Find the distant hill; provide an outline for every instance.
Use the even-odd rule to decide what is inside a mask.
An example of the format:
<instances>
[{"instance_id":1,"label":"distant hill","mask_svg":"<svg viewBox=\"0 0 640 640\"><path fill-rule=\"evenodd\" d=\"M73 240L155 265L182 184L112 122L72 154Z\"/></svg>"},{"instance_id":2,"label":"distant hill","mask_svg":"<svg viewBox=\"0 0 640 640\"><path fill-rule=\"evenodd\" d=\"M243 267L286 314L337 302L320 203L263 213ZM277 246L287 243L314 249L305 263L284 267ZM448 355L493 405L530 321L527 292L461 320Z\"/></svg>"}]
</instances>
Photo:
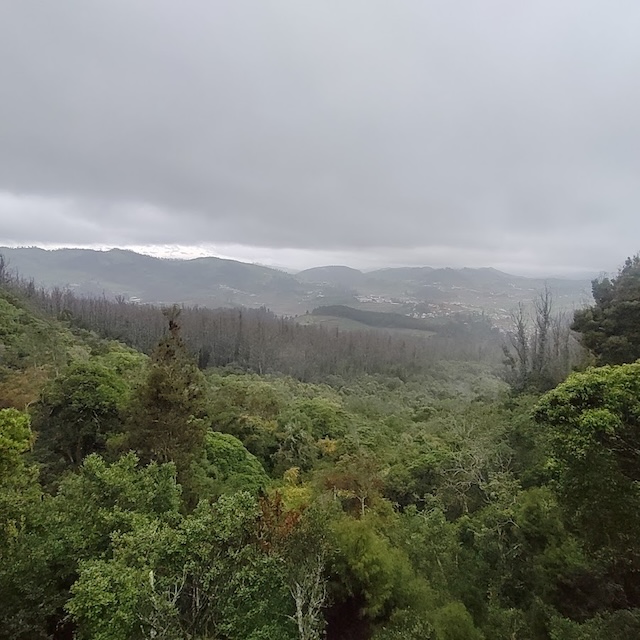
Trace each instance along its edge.
<instances>
[{"instance_id":1,"label":"distant hill","mask_svg":"<svg viewBox=\"0 0 640 640\"><path fill-rule=\"evenodd\" d=\"M458 269L450 268L413 267L409 268L391 268L374 271L367 274L371 280L381 280L388 282L418 285L432 285L439 284L445 286L493 286L506 281L531 283L532 279L507 274L492 268L462 268Z\"/></svg>"},{"instance_id":2,"label":"distant hill","mask_svg":"<svg viewBox=\"0 0 640 640\"><path fill-rule=\"evenodd\" d=\"M429 267L400 267L398 268L386 268L372 271L367 274L370 279L381 280L395 282L418 281L428 279L436 269Z\"/></svg>"},{"instance_id":3,"label":"distant hill","mask_svg":"<svg viewBox=\"0 0 640 640\"><path fill-rule=\"evenodd\" d=\"M77 293L124 297L151 303L181 303L211 307L267 307L279 314L297 316L321 306L342 305L366 311L389 312L419 319L444 317L462 312L484 312L498 323L508 323L510 311L520 302L529 303L547 284L552 291L556 309L571 311L591 302L590 283L585 280L553 279L544 280L515 276L493 269L411 267L382 269L366 273L346 266L323 266L291 274L275 268L212 257L185 260L156 258L124 250L99 251L83 249L44 250L39 248L0 248L10 267L41 284L69 288Z\"/></svg>"},{"instance_id":4,"label":"distant hill","mask_svg":"<svg viewBox=\"0 0 640 640\"><path fill-rule=\"evenodd\" d=\"M236 304L251 306L263 306L281 297L289 299L300 295L302 287L292 275L267 267L212 257L198 258L190 260L161 259L125 250L98 251L82 249L45 250L37 248L0 248L11 268L45 286L68 287L79 293L132 297L148 302L181 302L206 306L226 306Z\"/></svg>"},{"instance_id":5,"label":"distant hill","mask_svg":"<svg viewBox=\"0 0 640 640\"><path fill-rule=\"evenodd\" d=\"M351 288L356 288L367 280L367 276L362 272L356 269L345 266L326 266L307 269L296 274L296 278L301 282L307 283L326 284L338 287Z\"/></svg>"}]
</instances>

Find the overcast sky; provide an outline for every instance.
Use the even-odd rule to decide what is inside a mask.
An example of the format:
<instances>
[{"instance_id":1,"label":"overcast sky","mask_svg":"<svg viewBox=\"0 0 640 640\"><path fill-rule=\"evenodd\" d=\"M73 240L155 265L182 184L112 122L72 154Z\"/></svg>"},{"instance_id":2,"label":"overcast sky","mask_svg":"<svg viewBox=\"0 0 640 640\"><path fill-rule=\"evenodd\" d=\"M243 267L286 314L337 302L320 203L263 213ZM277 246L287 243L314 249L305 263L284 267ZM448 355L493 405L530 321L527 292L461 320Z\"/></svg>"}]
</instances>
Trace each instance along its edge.
<instances>
[{"instance_id":1,"label":"overcast sky","mask_svg":"<svg viewBox=\"0 0 640 640\"><path fill-rule=\"evenodd\" d=\"M205 254L300 267L339 262L361 267L400 265L493 266L517 273L577 273L614 269L640 246L640 2L636 0L150 0L3 0L0 4L0 245L132 246L158 253Z\"/></svg>"}]
</instances>

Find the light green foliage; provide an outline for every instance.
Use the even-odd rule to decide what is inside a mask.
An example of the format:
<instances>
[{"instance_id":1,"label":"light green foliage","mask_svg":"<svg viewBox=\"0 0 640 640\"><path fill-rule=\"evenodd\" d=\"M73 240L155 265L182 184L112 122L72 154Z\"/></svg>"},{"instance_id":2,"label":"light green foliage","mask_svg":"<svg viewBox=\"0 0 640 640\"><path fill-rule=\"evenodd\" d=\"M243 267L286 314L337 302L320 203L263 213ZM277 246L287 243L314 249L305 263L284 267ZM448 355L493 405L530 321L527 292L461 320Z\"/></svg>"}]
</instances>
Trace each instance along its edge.
<instances>
[{"instance_id":1,"label":"light green foliage","mask_svg":"<svg viewBox=\"0 0 640 640\"><path fill-rule=\"evenodd\" d=\"M172 519L179 512L181 491L180 486L176 484L174 466L153 463L139 469L137 457L131 453L110 464L95 454L86 458L78 474L66 477L62 482L52 505L60 514L66 528L65 539L75 549L76 559L88 558L93 555L105 553L109 547L112 533L130 531L140 519Z\"/></svg>"},{"instance_id":2,"label":"light green foliage","mask_svg":"<svg viewBox=\"0 0 640 640\"><path fill-rule=\"evenodd\" d=\"M13 543L19 536L32 503L41 495L36 481L37 475L36 469L25 462L25 455L29 450L33 442L29 416L14 409L2 409L0 413L0 564L4 563Z\"/></svg>"},{"instance_id":3,"label":"light green foliage","mask_svg":"<svg viewBox=\"0 0 640 640\"><path fill-rule=\"evenodd\" d=\"M391 614L390 619L377 629L372 637L375 640L436 640L435 632L432 625L425 617L424 613L417 613L412 610L397 609Z\"/></svg>"},{"instance_id":4,"label":"light green foliage","mask_svg":"<svg viewBox=\"0 0 640 640\"><path fill-rule=\"evenodd\" d=\"M27 543L25 532L29 530L31 523L38 518L42 505L36 470L25 462L24 454L28 451L33 440L28 415L13 409L0 410L0 637L21 640L41 638L42 611L50 611L51 589L47 582L49 575L47 564L49 551L40 539L36 538Z\"/></svg>"},{"instance_id":5,"label":"light green foliage","mask_svg":"<svg viewBox=\"0 0 640 640\"><path fill-rule=\"evenodd\" d=\"M39 507L41 495L36 481L37 475L35 469L25 463L24 454L29 450L32 440L28 416L14 409L0 410L0 614L0 637L15 638L30 637L33 631L33 619L38 617L38 608L43 607L46 597L38 583L46 576L45 564L38 559L40 544L31 549L20 544L25 530L33 513ZM24 605L16 586L17 582L31 591L27 603L31 605L18 620L10 620L8 613ZM29 567L32 578L24 584L23 567Z\"/></svg>"},{"instance_id":6,"label":"light green foliage","mask_svg":"<svg viewBox=\"0 0 640 640\"><path fill-rule=\"evenodd\" d=\"M0 414L0 486L14 478L20 473L24 465L22 454L29 450L33 441L33 437L30 427L30 420L28 415L15 409L1 409Z\"/></svg>"},{"instance_id":7,"label":"light green foliage","mask_svg":"<svg viewBox=\"0 0 640 640\"><path fill-rule=\"evenodd\" d=\"M266 486L268 482L268 477L258 459L249 452L238 439L230 435L217 432L208 431L204 440L204 456L193 464L193 479L194 489L201 498L215 498L225 493L231 493L242 490L255 494Z\"/></svg>"},{"instance_id":8,"label":"light green foliage","mask_svg":"<svg viewBox=\"0 0 640 640\"><path fill-rule=\"evenodd\" d=\"M175 468L171 465L152 464L139 469L137 458L131 453L111 464L94 454L87 457L77 473L64 478L56 496L43 505L42 526L47 536L36 543L36 548L45 545L44 552L50 566L48 579L52 585L58 585L59 592L50 596L60 607L68 597L68 590L76 578L80 565L95 559L106 559L112 556L114 536L136 531L148 526L160 526L164 523L174 523L179 517L181 490L175 479ZM23 539L25 545L39 536L37 528L30 528Z\"/></svg>"},{"instance_id":9,"label":"light green foliage","mask_svg":"<svg viewBox=\"0 0 640 640\"><path fill-rule=\"evenodd\" d=\"M334 562L333 570L340 578L338 592L341 597L349 596L364 599L363 614L372 620L387 615L396 607L402 609L424 599L427 586L416 578L408 558L401 550L393 546L387 538L376 530L373 520L365 518L358 521L344 516L333 524L332 531L337 552Z\"/></svg>"},{"instance_id":10,"label":"light green foliage","mask_svg":"<svg viewBox=\"0 0 640 640\"><path fill-rule=\"evenodd\" d=\"M67 605L67 611L80 622L78 634L78 638L89 638L93 640L132 640L145 637L145 628L140 618L145 592L150 575L141 570L122 564L100 560L94 560L82 564L80 570L81 578L72 586L73 597ZM164 632L160 637L178 640L179 636Z\"/></svg>"},{"instance_id":11,"label":"light green foliage","mask_svg":"<svg viewBox=\"0 0 640 640\"><path fill-rule=\"evenodd\" d=\"M453 517L472 512L497 499L499 494L512 491L514 479L510 470L515 453L510 444L511 412L491 403L479 401L473 403L453 406L448 402L433 403L427 412L422 406L419 421L412 420L395 425L389 421L388 443L376 443L375 449L386 453L389 468L385 476L385 494L401 507L412 505L423 507L435 498L447 507L447 516Z\"/></svg>"},{"instance_id":12,"label":"light green foliage","mask_svg":"<svg viewBox=\"0 0 640 640\"><path fill-rule=\"evenodd\" d=\"M4 292L0 289L0 373L3 368L12 370L45 365L60 367L66 365L70 350L81 351L81 347L76 342L71 334L61 326L53 321L41 318L24 308L22 302Z\"/></svg>"},{"instance_id":13,"label":"light green foliage","mask_svg":"<svg viewBox=\"0 0 640 640\"><path fill-rule=\"evenodd\" d=\"M212 389L209 410L212 417L214 429L236 436L251 453L257 457L266 469L271 470L272 464L272 456L278 448L278 425L276 419L285 402L283 395L279 390L253 376L242 376L234 375L223 377L211 377Z\"/></svg>"},{"instance_id":14,"label":"light green foliage","mask_svg":"<svg viewBox=\"0 0 640 640\"><path fill-rule=\"evenodd\" d=\"M77 574L79 563L111 556L113 535L140 528L144 523L174 521L178 516L181 492L175 482L175 470L170 466L161 467L154 465L138 470L136 457L130 454L110 466L96 454L85 459L77 474L68 476L62 482L57 496L41 496L33 489L22 493L21 522L7 550L6 562L0 563L0 593L5 609L0 631L7 630L8 638L41 638L47 617L59 615Z\"/></svg>"},{"instance_id":15,"label":"light green foliage","mask_svg":"<svg viewBox=\"0 0 640 640\"><path fill-rule=\"evenodd\" d=\"M353 514L359 514L362 518L372 506L377 506L382 503L381 494L383 483L380 461L366 450L362 450L353 455L347 454L343 455L331 470L327 472L324 478L324 485L333 492L334 497L342 500L344 508Z\"/></svg>"},{"instance_id":16,"label":"light green foliage","mask_svg":"<svg viewBox=\"0 0 640 640\"><path fill-rule=\"evenodd\" d=\"M535 410L536 421L548 432L561 495L576 526L580 528L592 548L617 548L619 552L627 554L632 549L640 552L637 542L637 533L640 528L640 363L591 369L583 373L575 374L542 399Z\"/></svg>"},{"instance_id":17,"label":"light green foliage","mask_svg":"<svg viewBox=\"0 0 640 640\"><path fill-rule=\"evenodd\" d=\"M276 476L289 468L296 467L304 471L309 471L323 454L323 450L319 445L320 440L335 440L345 435L349 425L349 416L338 403L322 397L298 399L288 405L278 416L279 427L277 435L279 441L278 450L272 455Z\"/></svg>"},{"instance_id":18,"label":"light green foliage","mask_svg":"<svg viewBox=\"0 0 640 640\"><path fill-rule=\"evenodd\" d=\"M483 640L484 636L480 631L475 628L473 621L469 613L461 603L457 602L453 602L443 607L436 612L434 618L434 626L438 640Z\"/></svg>"},{"instance_id":19,"label":"light green foliage","mask_svg":"<svg viewBox=\"0 0 640 640\"><path fill-rule=\"evenodd\" d=\"M215 392L212 399L216 415L223 421L226 417L225 412L231 412L234 416L241 412L260 416L266 419L274 419L284 405L285 399L282 392L276 386L258 377L259 376L245 375L209 376Z\"/></svg>"},{"instance_id":20,"label":"light green foliage","mask_svg":"<svg viewBox=\"0 0 640 640\"><path fill-rule=\"evenodd\" d=\"M340 405L330 400L320 397L293 401L279 417L279 421L283 426L294 421L303 425L315 441L322 438L337 438L342 436L347 432L349 416Z\"/></svg>"},{"instance_id":21,"label":"light green foliage","mask_svg":"<svg viewBox=\"0 0 640 640\"><path fill-rule=\"evenodd\" d=\"M112 371L127 383L127 387L131 387L137 383L141 383L144 378L145 371L149 358L143 354L132 350L123 346L118 343L107 343L108 349L100 355L93 357L92 361L101 364L108 369Z\"/></svg>"},{"instance_id":22,"label":"light green foliage","mask_svg":"<svg viewBox=\"0 0 640 640\"><path fill-rule=\"evenodd\" d=\"M274 469L274 475L280 475L290 468L297 468L303 471L310 471L322 453L318 444L311 434L309 421L299 417L289 421L277 431L278 447L271 457Z\"/></svg>"},{"instance_id":23,"label":"light green foliage","mask_svg":"<svg viewBox=\"0 0 640 640\"><path fill-rule=\"evenodd\" d=\"M436 593L446 600L450 599L456 592L457 583L461 580L467 581L467 576L460 574L459 561L461 547L456 524L447 520L443 508L436 503L421 511L414 506L409 507L401 514L396 526L388 532L394 546L401 548L407 554L416 573L427 578Z\"/></svg>"}]
</instances>

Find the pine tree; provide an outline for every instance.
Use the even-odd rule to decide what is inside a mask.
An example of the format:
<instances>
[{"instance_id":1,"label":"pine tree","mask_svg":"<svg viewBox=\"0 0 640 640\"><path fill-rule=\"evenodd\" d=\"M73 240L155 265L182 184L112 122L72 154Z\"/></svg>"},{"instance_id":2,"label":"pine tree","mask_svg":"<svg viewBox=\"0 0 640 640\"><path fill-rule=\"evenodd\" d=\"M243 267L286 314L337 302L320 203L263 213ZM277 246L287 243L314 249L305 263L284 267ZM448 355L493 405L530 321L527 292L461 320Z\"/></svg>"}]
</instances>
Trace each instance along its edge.
<instances>
[{"instance_id":1,"label":"pine tree","mask_svg":"<svg viewBox=\"0 0 640 640\"><path fill-rule=\"evenodd\" d=\"M616 277L612 279L604 278L592 281L592 289L595 305L575 312L572 329L581 334L581 341L595 356L598 365L631 363L640 358L640 253L632 258L628 258Z\"/></svg>"},{"instance_id":2,"label":"pine tree","mask_svg":"<svg viewBox=\"0 0 640 640\"><path fill-rule=\"evenodd\" d=\"M190 358L180 335L178 319L180 311L176 306L165 313L169 321L169 330L153 351L146 379L133 396L127 424L127 445L138 453L142 461L175 462L179 477L184 479L194 459L201 455L206 427L204 379L195 362Z\"/></svg>"}]
</instances>

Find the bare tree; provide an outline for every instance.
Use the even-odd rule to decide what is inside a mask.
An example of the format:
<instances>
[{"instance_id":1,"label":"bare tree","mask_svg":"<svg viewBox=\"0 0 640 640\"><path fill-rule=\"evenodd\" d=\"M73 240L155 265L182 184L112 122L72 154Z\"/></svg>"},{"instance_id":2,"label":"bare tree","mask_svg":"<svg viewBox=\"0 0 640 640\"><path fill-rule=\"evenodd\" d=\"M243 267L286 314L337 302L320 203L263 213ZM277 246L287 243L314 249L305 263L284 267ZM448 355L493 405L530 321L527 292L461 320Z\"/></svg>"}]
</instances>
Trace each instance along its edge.
<instances>
[{"instance_id":1,"label":"bare tree","mask_svg":"<svg viewBox=\"0 0 640 640\"><path fill-rule=\"evenodd\" d=\"M507 342L503 345L504 363L506 367L506 379L517 392L532 389L543 391L548 390L563 380L571 371L573 366L582 359L581 350L570 329L570 321L566 314L554 313L552 292L546 286L532 302L532 315L528 314L522 302L511 315L511 329L507 335Z\"/></svg>"},{"instance_id":2,"label":"bare tree","mask_svg":"<svg viewBox=\"0 0 640 640\"><path fill-rule=\"evenodd\" d=\"M326 553L321 547L316 553L307 557L292 577L290 588L290 592L295 605L295 613L292 617L297 626L300 640L320 640L324 635L325 620L322 612L326 605L327 597L326 581L325 577Z\"/></svg>"},{"instance_id":3,"label":"bare tree","mask_svg":"<svg viewBox=\"0 0 640 640\"><path fill-rule=\"evenodd\" d=\"M512 385L517 381L523 382L527 379L528 375L530 360L529 346L530 338L529 320L523 304L519 303L517 309L511 312L511 321L512 329L508 334L509 345L503 345L503 350L505 358L505 363L510 374L508 377Z\"/></svg>"},{"instance_id":4,"label":"bare tree","mask_svg":"<svg viewBox=\"0 0 640 640\"><path fill-rule=\"evenodd\" d=\"M551 325L552 307L552 296L549 289L546 285L544 289L533 302L534 310L534 314L535 330L532 343L532 373L536 376L540 377L544 375L549 363L549 334Z\"/></svg>"}]
</instances>

